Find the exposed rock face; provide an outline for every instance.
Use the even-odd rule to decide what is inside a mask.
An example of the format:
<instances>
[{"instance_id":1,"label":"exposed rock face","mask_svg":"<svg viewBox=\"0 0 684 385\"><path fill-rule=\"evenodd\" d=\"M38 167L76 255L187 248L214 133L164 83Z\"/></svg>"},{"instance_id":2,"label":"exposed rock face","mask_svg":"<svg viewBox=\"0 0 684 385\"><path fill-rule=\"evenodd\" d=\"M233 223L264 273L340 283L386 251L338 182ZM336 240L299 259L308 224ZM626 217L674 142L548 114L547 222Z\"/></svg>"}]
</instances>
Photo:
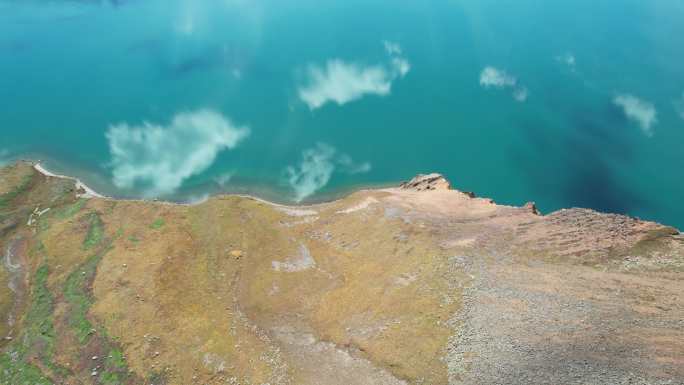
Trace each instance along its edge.
<instances>
[{"instance_id":1,"label":"exposed rock face","mask_svg":"<svg viewBox=\"0 0 684 385\"><path fill-rule=\"evenodd\" d=\"M401 184L400 187L402 189L419 191L436 190L450 190L451 186L449 182L441 174L435 173L425 175L421 174L415 177L409 181Z\"/></svg>"},{"instance_id":2,"label":"exposed rock face","mask_svg":"<svg viewBox=\"0 0 684 385\"><path fill-rule=\"evenodd\" d=\"M534 202L527 202L524 206L523 208L527 210L536 215L540 215L540 213Z\"/></svg>"},{"instance_id":3,"label":"exposed rock face","mask_svg":"<svg viewBox=\"0 0 684 385\"><path fill-rule=\"evenodd\" d=\"M26 165L0 170L0 221L15 224L0 233L0 257L4 256L4 267L0 266L0 339L0 384L167 384L375 385L684 384L684 238L677 230L646 221L582 209L563 210L540 216L532 203L521 207L503 206L450 189L449 183L439 174L419 176L397 188L360 191L339 200L302 208L283 206L241 196L217 196L197 205L77 197L73 180L42 176ZM37 207L50 210L26 223ZM14 284L26 277L22 292Z\"/></svg>"}]
</instances>

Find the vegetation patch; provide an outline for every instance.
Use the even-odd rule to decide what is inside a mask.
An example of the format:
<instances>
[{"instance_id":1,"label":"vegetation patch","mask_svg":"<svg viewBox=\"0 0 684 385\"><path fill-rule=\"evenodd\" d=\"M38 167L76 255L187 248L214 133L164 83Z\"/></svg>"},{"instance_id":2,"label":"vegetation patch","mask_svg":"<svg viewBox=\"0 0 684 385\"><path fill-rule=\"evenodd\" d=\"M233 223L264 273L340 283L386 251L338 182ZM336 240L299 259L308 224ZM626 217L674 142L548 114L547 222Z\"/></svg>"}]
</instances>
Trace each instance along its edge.
<instances>
[{"instance_id":1,"label":"vegetation patch","mask_svg":"<svg viewBox=\"0 0 684 385\"><path fill-rule=\"evenodd\" d=\"M97 266L109 248L102 248L99 252L88 258L85 262L70 273L66 280L64 287L64 296L66 300L71 306L69 321L70 326L74 329L77 338L81 344L85 344L89 339L94 330L92 324L87 318L88 311L93 302L90 292L90 286L96 273ZM88 218L89 224L88 231L83 244L83 248L87 250L99 246L104 237L104 228L101 218L95 213L91 213Z\"/></svg>"},{"instance_id":2,"label":"vegetation patch","mask_svg":"<svg viewBox=\"0 0 684 385\"><path fill-rule=\"evenodd\" d=\"M84 346L90 343L92 339L105 352L109 352L97 377L100 383L108 385L117 385L127 383L129 376L129 370L122 351L114 343L103 328L97 328L88 318L89 311L94 302L91 291L91 286L97 272L97 268L102 259L111 248L112 239L104 242L104 224L96 213L92 213L89 218L89 228L83 247L87 249L98 248L98 252L90 257L82 264L70 273L64 284L64 298L70 307L68 321L79 343ZM114 238L118 238L123 234L123 230L119 229Z\"/></svg>"},{"instance_id":3,"label":"vegetation patch","mask_svg":"<svg viewBox=\"0 0 684 385\"><path fill-rule=\"evenodd\" d=\"M54 351L55 331L53 321L54 298L47 287L47 281L49 270L47 265L42 265L36 272L33 278L31 301L25 320L25 325L20 342L9 347L6 352L0 355L0 384L48 384L52 383L38 367L28 362L27 357L32 356L39 358L43 365L55 371L63 371L63 369L52 363L52 356Z\"/></svg>"},{"instance_id":4,"label":"vegetation patch","mask_svg":"<svg viewBox=\"0 0 684 385\"><path fill-rule=\"evenodd\" d=\"M676 229L665 227L661 229L652 230L645 235L640 241L635 244L630 252L636 255L648 256L655 252L663 252L669 249L668 242L668 238L678 233Z\"/></svg>"},{"instance_id":5,"label":"vegetation patch","mask_svg":"<svg viewBox=\"0 0 684 385\"><path fill-rule=\"evenodd\" d=\"M122 351L117 348L110 348L109 353L104 363L103 371L99 377L100 383L107 385L120 385L126 383L129 379L130 373ZM110 340L103 332L103 338L106 340L105 344L108 345Z\"/></svg>"},{"instance_id":6,"label":"vegetation patch","mask_svg":"<svg viewBox=\"0 0 684 385\"><path fill-rule=\"evenodd\" d=\"M48 220L44 217L40 217L42 218L39 218L37 223L38 231L40 232L44 232L50 229L50 224Z\"/></svg>"},{"instance_id":7,"label":"vegetation patch","mask_svg":"<svg viewBox=\"0 0 684 385\"><path fill-rule=\"evenodd\" d=\"M89 343L92 338L97 338L97 343L105 351L109 352L106 358L101 372L98 377L102 384L115 385L126 383L129 377L129 370L122 351L113 343L103 328L97 330L88 318L88 313L94 301L90 292L90 286L95 275L98 264L109 249L105 249L100 253L91 257L83 264L71 273L67 279L64 290L64 297L71 307L69 318L69 322L80 344L85 345Z\"/></svg>"},{"instance_id":8,"label":"vegetation patch","mask_svg":"<svg viewBox=\"0 0 684 385\"><path fill-rule=\"evenodd\" d=\"M47 385L51 385L52 383L41 371L39 368L26 362L15 352L8 352L0 354L0 384L14 384Z\"/></svg>"},{"instance_id":9,"label":"vegetation patch","mask_svg":"<svg viewBox=\"0 0 684 385\"><path fill-rule=\"evenodd\" d=\"M37 259L44 260L46 256L46 248L42 240L38 239L35 239L31 241L33 243L32 247L29 248L28 254L31 259L35 260Z\"/></svg>"},{"instance_id":10,"label":"vegetation patch","mask_svg":"<svg viewBox=\"0 0 684 385\"><path fill-rule=\"evenodd\" d=\"M645 233L639 241L632 245L626 248L616 249L610 250L610 251L607 257L610 260L621 260L626 257L635 256L650 257L658 253L669 253L671 250L670 241L674 236L678 234L678 230L674 228L664 226L659 228L651 230Z\"/></svg>"},{"instance_id":11,"label":"vegetation patch","mask_svg":"<svg viewBox=\"0 0 684 385\"><path fill-rule=\"evenodd\" d=\"M104 236L104 227L102 221L99 216L95 213L91 213L89 217L89 227L88 232L85 239L83 243L83 248L87 250L92 248L98 245L102 240Z\"/></svg>"},{"instance_id":12,"label":"vegetation patch","mask_svg":"<svg viewBox=\"0 0 684 385\"><path fill-rule=\"evenodd\" d=\"M87 317L88 311L92 305L93 300L89 291L89 287L94 277L98 265L105 252L91 256L87 261L72 272L68 277L65 283L64 290L64 297L71 306L71 310L69 320L70 325L74 330L77 338L81 344L87 343L94 331L93 326Z\"/></svg>"},{"instance_id":13,"label":"vegetation patch","mask_svg":"<svg viewBox=\"0 0 684 385\"><path fill-rule=\"evenodd\" d=\"M163 227L165 223L165 222L163 218L157 218L150 226L151 229L157 230Z\"/></svg>"},{"instance_id":14,"label":"vegetation patch","mask_svg":"<svg viewBox=\"0 0 684 385\"><path fill-rule=\"evenodd\" d=\"M0 195L0 210L7 209L11 202L19 196L19 195L27 190L31 183L33 177L31 174L23 177L20 183L15 188L4 194Z\"/></svg>"},{"instance_id":15,"label":"vegetation patch","mask_svg":"<svg viewBox=\"0 0 684 385\"><path fill-rule=\"evenodd\" d=\"M120 349L115 348L110 351L108 357L106 361L106 365L111 368L118 369L126 369L127 367L126 361L125 361L123 353Z\"/></svg>"},{"instance_id":16,"label":"vegetation patch","mask_svg":"<svg viewBox=\"0 0 684 385\"><path fill-rule=\"evenodd\" d=\"M87 199L81 198L75 202L64 207L56 212L55 217L62 220L67 219L72 217L79 212L80 212L87 202Z\"/></svg>"},{"instance_id":17,"label":"vegetation patch","mask_svg":"<svg viewBox=\"0 0 684 385\"><path fill-rule=\"evenodd\" d=\"M55 332L53 322L53 304L54 298L47 287L47 281L49 270L47 265L43 265L35 272L32 294L32 299L31 306L26 317L26 323L24 345L24 349L28 349L33 346L37 346L39 355L42 356L44 362L49 365L54 348Z\"/></svg>"},{"instance_id":18,"label":"vegetation patch","mask_svg":"<svg viewBox=\"0 0 684 385\"><path fill-rule=\"evenodd\" d=\"M147 383L157 385L166 385L168 381L165 374L161 372L155 371L149 374Z\"/></svg>"}]
</instances>

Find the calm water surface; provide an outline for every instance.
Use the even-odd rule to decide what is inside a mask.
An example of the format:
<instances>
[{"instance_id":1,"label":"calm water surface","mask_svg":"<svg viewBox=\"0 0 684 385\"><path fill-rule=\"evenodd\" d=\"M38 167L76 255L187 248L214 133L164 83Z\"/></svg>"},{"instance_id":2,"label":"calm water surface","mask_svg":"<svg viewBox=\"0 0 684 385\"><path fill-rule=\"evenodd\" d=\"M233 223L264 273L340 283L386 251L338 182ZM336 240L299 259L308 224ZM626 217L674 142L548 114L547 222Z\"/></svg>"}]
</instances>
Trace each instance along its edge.
<instances>
[{"instance_id":1,"label":"calm water surface","mask_svg":"<svg viewBox=\"0 0 684 385\"><path fill-rule=\"evenodd\" d=\"M30 157L47 160L47 168L79 176L98 190L116 196L194 200L218 191L250 193L284 202L322 200L360 186L393 183L423 172L442 172L459 188L515 206L535 200L544 212L575 205L643 217L684 228L684 48L684 3L680 0L574 0L346 1L207 0L31 1L0 1L0 158Z\"/></svg>"}]
</instances>

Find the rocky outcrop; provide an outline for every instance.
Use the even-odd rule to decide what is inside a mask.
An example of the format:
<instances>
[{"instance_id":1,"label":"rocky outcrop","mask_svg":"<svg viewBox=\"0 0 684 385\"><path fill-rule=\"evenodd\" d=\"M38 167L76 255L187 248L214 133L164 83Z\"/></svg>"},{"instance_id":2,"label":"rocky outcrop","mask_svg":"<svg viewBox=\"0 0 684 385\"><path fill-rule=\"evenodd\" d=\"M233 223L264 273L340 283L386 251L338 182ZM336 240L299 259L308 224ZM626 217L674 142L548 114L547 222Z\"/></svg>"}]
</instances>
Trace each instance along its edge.
<instances>
[{"instance_id":1,"label":"rocky outcrop","mask_svg":"<svg viewBox=\"0 0 684 385\"><path fill-rule=\"evenodd\" d=\"M427 175L420 174L415 177L409 181L403 182L400 186L401 189L418 191L439 190L451 190L451 185L447 179L440 174L436 173L426 174Z\"/></svg>"},{"instance_id":2,"label":"rocky outcrop","mask_svg":"<svg viewBox=\"0 0 684 385\"><path fill-rule=\"evenodd\" d=\"M535 202L527 202L524 206L523 208L528 211L536 215L541 215L541 214L537 207Z\"/></svg>"}]
</instances>

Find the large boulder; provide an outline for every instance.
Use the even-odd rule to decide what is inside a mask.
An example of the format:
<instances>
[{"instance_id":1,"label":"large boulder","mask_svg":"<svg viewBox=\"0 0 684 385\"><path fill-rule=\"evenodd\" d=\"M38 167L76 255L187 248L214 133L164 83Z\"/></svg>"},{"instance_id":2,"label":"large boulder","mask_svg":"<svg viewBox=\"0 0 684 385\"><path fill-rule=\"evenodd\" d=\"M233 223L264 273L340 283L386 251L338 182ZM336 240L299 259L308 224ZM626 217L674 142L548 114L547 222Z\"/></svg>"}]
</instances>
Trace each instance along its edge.
<instances>
[{"instance_id":1,"label":"large boulder","mask_svg":"<svg viewBox=\"0 0 684 385\"><path fill-rule=\"evenodd\" d=\"M436 173L426 174L427 175L420 174L409 181L403 182L400 186L401 189L418 191L439 190L450 190L451 188L449 181L440 174Z\"/></svg>"}]
</instances>

